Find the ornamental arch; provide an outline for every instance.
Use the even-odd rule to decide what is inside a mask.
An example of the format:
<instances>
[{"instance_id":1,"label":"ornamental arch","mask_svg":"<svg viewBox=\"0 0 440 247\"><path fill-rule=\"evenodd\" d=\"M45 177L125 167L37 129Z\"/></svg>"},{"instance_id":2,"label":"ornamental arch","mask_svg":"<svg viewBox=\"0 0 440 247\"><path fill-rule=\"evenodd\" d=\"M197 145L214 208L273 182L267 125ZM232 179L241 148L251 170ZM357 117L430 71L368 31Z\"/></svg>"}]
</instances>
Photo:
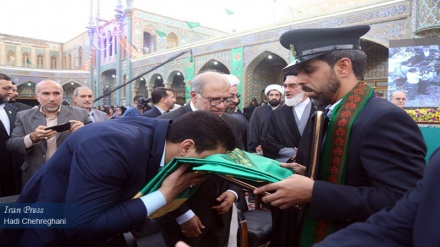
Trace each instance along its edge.
<instances>
[{"instance_id":1,"label":"ornamental arch","mask_svg":"<svg viewBox=\"0 0 440 247\"><path fill-rule=\"evenodd\" d=\"M230 72L226 65L219 61L215 59L211 59L202 66L197 74L204 73L202 72L209 71L216 71L220 73L226 74L230 74Z\"/></svg>"},{"instance_id":2,"label":"ornamental arch","mask_svg":"<svg viewBox=\"0 0 440 247\"><path fill-rule=\"evenodd\" d=\"M287 66L287 62L280 56L273 52L269 51L264 51L257 56L250 62L245 71L245 82L244 99L243 103L246 105L250 102L252 98L257 98L260 102L265 99L264 90L268 85L273 84L277 84L282 85L284 80L284 74L282 71L283 68Z\"/></svg>"}]
</instances>

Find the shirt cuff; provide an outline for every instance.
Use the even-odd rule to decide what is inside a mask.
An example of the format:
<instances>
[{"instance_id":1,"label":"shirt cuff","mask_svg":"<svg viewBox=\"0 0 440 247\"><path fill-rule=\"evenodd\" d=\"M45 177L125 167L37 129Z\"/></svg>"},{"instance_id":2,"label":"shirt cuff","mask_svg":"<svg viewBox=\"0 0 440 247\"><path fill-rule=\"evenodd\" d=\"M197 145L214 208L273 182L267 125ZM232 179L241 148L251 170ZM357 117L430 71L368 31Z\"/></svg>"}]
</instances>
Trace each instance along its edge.
<instances>
[{"instance_id":1,"label":"shirt cuff","mask_svg":"<svg viewBox=\"0 0 440 247\"><path fill-rule=\"evenodd\" d=\"M147 216L151 215L153 213L162 207L166 205L166 200L162 193L158 190L151 193L141 197L140 198L144 204L147 210Z\"/></svg>"},{"instance_id":2,"label":"shirt cuff","mask_svg":"<svg viewBox=\"0 0 440 247\"><path fill-rule=\"evenodd\" d=\"M235 195L235 202L239 201L238 200L238 194L234 191L229 189L226 191L231 192Z\"/></svg>"},{"instance_id":3,"label":"shirt cuff","mask_svg":"<svg viewBox=\"0 0 440 247\"><path fill-rule=\"evenodd\" d=\"M27 149L33 146L34 144L31 139L30 136L30 134L29 134L25 136L24 139L25 148Z\"/></svg>"},{"instance_id":4,"label":"shirt cuff","mask_svg":"<svg viewBox=\"0 0 440 247\"><path fill-rule=\"evenodd\" d=\"M180 225L186 222L191 219L191 218L195 216L195 214L192 210L188 210L187 212L176 218L177 223Z\"/></svg>"}]
</instances>

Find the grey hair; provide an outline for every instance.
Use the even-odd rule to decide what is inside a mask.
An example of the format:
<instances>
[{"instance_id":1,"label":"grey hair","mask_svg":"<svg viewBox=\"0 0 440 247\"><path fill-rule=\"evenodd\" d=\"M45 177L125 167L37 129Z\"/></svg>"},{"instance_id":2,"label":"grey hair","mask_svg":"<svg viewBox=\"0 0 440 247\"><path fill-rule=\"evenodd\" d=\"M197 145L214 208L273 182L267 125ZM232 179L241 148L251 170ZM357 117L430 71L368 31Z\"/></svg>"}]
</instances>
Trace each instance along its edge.
<instances>
[{"instance_id":1,"label":"grey hair","mask_svg":"<svg viewBox=\"0 0 440 247\"><path fill-rule=\"evenodd\" d=\"M203 90L212 77L219 77L223 79L223 81L224 81L229 84L228 80L225 74L220 73L216 71L204 71L204 72L194 77L191 83L191 91L192 91L198 94L202 94L203 92Z\"/></svg>"},{"instance_id":2,"label":"grey hair","mask_svg":"<svg viewBox=\"0 0 440 247\"><path fill-rule=\"evenodd\" d=\"M87 89L91 91L91 89L85 86L79 86L81 87L77 87L73 92L73 96L76 97L78 96L78 91L81 89Z\"/></svg>"}]
</instances>

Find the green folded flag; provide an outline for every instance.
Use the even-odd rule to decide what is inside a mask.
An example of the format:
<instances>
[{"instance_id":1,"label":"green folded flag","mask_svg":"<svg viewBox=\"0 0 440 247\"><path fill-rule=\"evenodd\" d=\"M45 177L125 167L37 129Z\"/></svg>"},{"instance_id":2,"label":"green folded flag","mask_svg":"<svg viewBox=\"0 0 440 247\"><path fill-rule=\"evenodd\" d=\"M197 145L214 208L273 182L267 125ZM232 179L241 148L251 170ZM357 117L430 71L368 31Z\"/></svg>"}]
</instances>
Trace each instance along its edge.
<instances>
[{"instance_id":1,"label":"green folded flag","mask_svg":"<svg viewBox=\"0 0 440 247\"><path fill-rule=\"evenodd\" d=\"M159 37L163 38L167 36L167 34L161 31L157 30L154 31L158 34Z\"/></svg>"},{"instance_id":2,"label":"green folded flag","mask_svg":"<svg viewBox=\"0 0 440 247\"><path fill-rule=\"evenodd\" d=\"M280 167L280 162L267 158L236 149L226 154L216 154L209 156L204 159L194 158L175 158L170 161L134 198L151 193L159 189L163 181L166 177L177 169L180 164L190 164L193 171L201 171L244 181L271 183L280 181L294 174L294 170L287 168ZM177 196L168 204L149 216L151 218L159 217L178 208L186 200L195 193L198 186L187 189Z\"/></svg>"},{"instance_id":3,"label":"green folded flag","mask_svg":"<svg viewBox=\"0 0 440 247\"><path fill-rule=\"evenodd\" d=\"M186 21L187 25L192 29L201 25L199 24L201 23L195 22Z\"/></svg>"}]
</instances>

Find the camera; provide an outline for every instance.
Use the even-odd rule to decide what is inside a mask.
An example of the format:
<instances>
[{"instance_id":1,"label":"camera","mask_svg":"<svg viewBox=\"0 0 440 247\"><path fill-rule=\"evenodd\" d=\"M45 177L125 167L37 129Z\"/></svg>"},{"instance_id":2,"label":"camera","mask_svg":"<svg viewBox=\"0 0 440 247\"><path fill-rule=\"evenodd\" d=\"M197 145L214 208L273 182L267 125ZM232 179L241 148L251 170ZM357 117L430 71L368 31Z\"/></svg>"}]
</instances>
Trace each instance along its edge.
<instances>
[{"instance_id":1,"label":"camera","mask_svg":"<svg viewBox=\"0 0 440 247\"><path fill-rule=\"evenodd\" d=\"M139 108L148 109L149 107L148 103L152 102L152 99L150 98L142 97L137 100L138 103L137 104L138 109Z\"/></svg>"}]
</instances>

